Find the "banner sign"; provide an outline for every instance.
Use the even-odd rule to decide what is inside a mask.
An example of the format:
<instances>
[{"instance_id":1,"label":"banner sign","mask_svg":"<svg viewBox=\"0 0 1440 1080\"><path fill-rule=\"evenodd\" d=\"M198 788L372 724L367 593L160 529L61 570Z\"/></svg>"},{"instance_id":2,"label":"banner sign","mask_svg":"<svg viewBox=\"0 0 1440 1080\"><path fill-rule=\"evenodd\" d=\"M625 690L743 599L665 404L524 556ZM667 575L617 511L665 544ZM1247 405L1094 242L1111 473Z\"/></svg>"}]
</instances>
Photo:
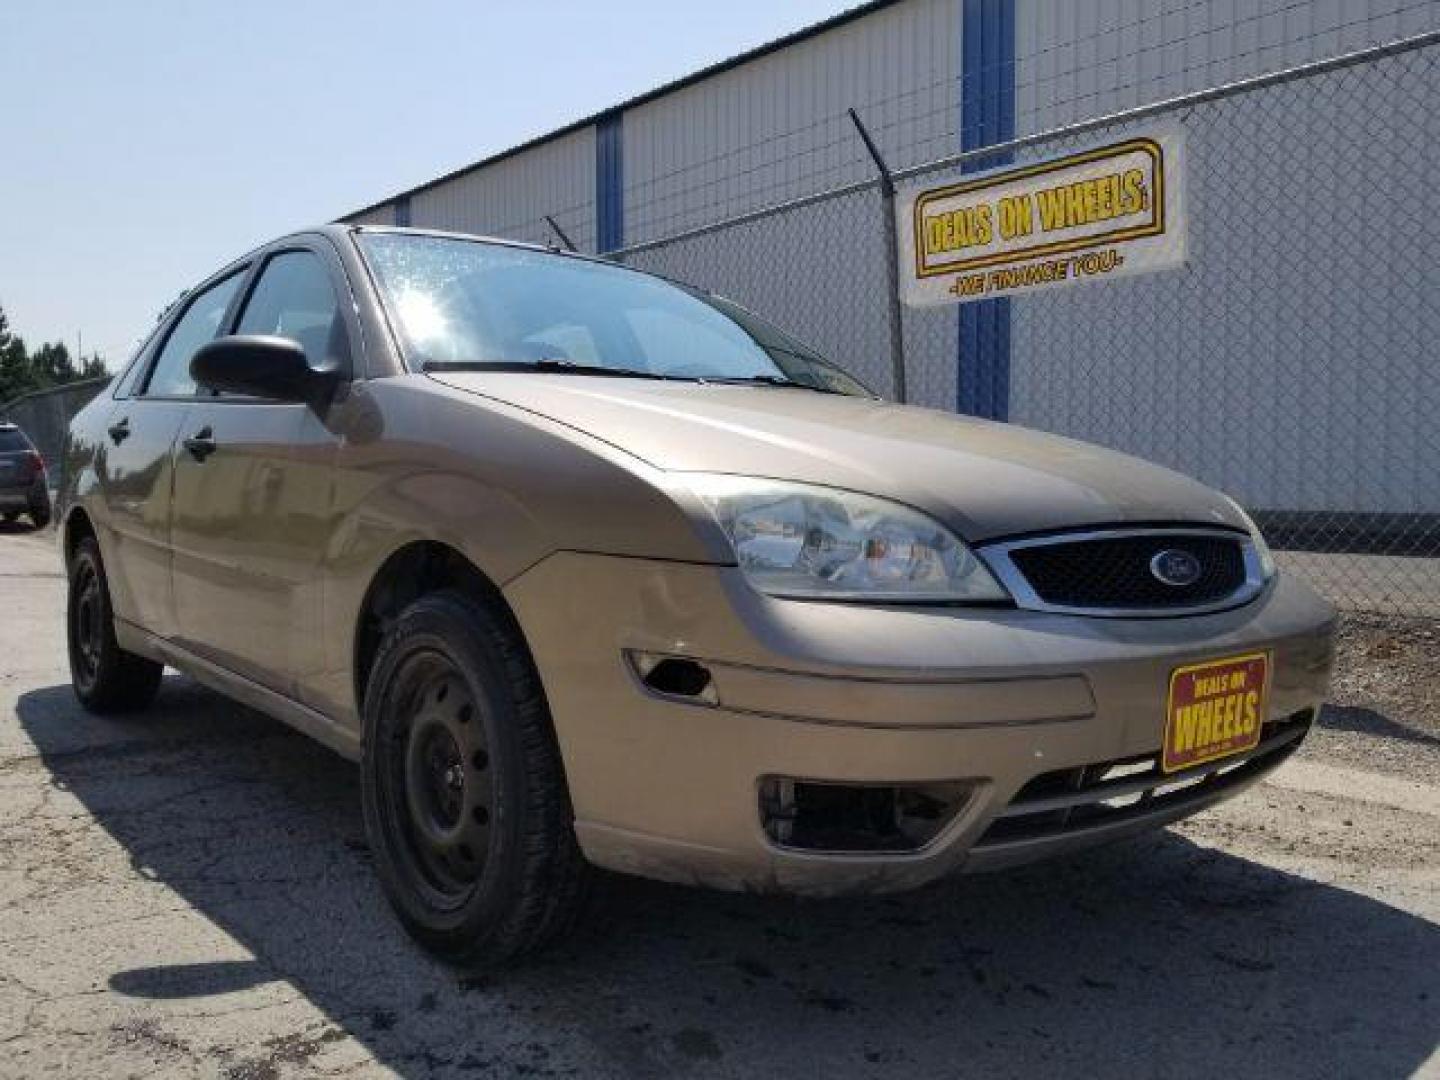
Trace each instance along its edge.
<instances>
[{"instance_id":1,"label":"banner sign","mask_svg":"<svg viewBox=\"0 0 1440 1080\"><path fill-rule=\"evenodd\" d=\"M933 189L918 191L897 201L901 299L910 306L936 306L1144 273L1180 265L1185 259L1183 130L1177 125L1051 160L1006 168Z\"/></svg>"}]
</instances>

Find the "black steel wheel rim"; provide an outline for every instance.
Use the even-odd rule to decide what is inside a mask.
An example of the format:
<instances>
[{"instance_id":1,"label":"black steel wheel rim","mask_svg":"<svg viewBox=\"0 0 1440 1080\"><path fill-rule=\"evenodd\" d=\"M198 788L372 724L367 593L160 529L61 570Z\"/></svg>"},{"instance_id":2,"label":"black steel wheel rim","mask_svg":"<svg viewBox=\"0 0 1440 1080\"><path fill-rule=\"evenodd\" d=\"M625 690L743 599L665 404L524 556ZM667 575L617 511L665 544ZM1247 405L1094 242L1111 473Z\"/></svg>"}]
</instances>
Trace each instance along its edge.
<instances>
[{"instance_id":1,"label":"black steel wheel rim","mask_svg":"<svg viewBox=\"0 0 1440 1080\"><path fill-rule=\"evenodd\" d=\"M74 659L76 676L83 686L93 685L100 666L104 637L104 613L99 576L93 564L87 559L80 564L76 574L70 631L71 637L71 652Z\"/></svg>"},{"instance_id":2,"label":"black steel wheel rim","mask_svg":"<svg viewBox=\"0 0 1440 1080\"><path fill-rule=\"evenodd\" d=\"M494 798L488 744L475 695L453 660L441 653L429 650L412 655L402 662L393 679L385 721L388 752L380 770L381 792L396 854L407 866L410 879L421 885L433 905L451 908L465 902L480 882L490 849Z\"/></svg>"}]
</instances>

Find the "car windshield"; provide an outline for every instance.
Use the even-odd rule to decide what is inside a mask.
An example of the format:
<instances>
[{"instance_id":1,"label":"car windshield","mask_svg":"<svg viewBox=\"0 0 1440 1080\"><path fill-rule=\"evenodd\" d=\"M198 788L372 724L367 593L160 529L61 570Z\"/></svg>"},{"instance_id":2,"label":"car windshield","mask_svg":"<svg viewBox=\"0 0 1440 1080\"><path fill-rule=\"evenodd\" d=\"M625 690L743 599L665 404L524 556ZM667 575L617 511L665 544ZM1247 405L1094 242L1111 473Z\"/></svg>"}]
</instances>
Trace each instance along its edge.
<instances>
[{"instance_id":1,"label":"car windshield","mask_svg":"<svg viewBox=\"0 0 1440 1080\"><path fill-rule=\"evenodd\" d=\"M465 369L529 370L687 380L752 382L766 386L798 386L830 392L870 396L862 385L800 343L736 305L640 272L588 260L483 241L402 233L362 232L358 240L377 280L411 366L422 370Z\"/></svg>"},{"instance_id":2,"label":"car windshield","mask_svg":"<svg viewBox=\"0 0 1440 1080\"><path fill-rule=\"evenodd\" d=\"M25 436L17 429L0 429L0 454L23 452L30 450L30 446Z\"/></svg>"}]
</instances>

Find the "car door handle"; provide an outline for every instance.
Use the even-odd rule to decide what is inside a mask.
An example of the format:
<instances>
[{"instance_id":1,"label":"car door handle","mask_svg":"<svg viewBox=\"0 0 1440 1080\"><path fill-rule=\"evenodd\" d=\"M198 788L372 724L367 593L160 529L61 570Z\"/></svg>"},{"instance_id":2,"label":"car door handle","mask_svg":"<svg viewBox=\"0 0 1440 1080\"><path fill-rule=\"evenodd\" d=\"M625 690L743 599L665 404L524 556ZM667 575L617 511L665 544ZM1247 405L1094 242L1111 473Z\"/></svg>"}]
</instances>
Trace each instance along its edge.
<instances>
[{"instance_id":1,"label":"car door handle","mask_svg":"<svg viewBox=\"0 0 1440 1080\"><path fill-rule=\"evenodd\" d=\"M183 446L197 461L202 462L217 449L217 444L213 437L213 429L207 425L193 436L183 440Z\"/></svg>"},{"instance_id":2,"label":"car door handle","mask_svg":"<svg viewBox=\"0 0 1440 1080\"><path fill-rule=\"evenodd\" d=\"M118 446L122 442L131 435L128 417L122 419L108 428L108 432L114 444Z\"/></svg>"}]
</instances>

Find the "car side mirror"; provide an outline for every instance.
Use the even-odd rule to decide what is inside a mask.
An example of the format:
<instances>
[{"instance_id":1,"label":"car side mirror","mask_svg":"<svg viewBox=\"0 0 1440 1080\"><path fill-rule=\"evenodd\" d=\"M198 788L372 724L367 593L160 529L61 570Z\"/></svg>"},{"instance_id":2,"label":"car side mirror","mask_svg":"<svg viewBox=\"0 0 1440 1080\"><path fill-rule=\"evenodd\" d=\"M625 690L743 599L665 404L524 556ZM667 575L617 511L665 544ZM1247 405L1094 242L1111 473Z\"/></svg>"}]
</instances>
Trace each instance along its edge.
<instances>
[{"instance_id":1,"label":"car side mirror","mask_svg":"<svg viewBox=\"0 0 1440 1080\"><path fill-rule=\"evenodd\" d=\"M303 347L292 339L268 335L232 335L211 341L196 352L190 361L190 373L197 385L203 388L279 401L319 405L326 399L337 381L336 371L316 369L309 364Z\"/></svg>"}]
</instances>

